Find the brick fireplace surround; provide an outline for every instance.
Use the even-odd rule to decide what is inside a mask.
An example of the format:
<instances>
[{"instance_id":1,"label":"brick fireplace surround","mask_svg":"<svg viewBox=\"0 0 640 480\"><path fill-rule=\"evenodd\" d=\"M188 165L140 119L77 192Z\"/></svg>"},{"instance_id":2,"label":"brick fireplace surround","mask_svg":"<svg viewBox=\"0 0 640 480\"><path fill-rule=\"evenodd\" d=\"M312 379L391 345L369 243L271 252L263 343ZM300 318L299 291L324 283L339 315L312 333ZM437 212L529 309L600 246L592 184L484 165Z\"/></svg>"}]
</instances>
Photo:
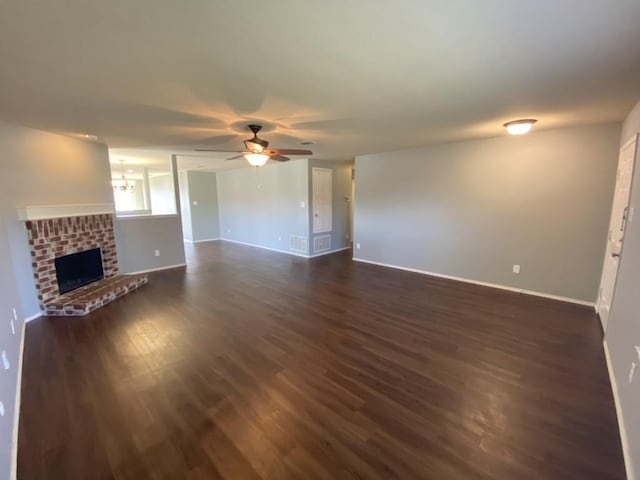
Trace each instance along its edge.
<instances>
[{"instance_id":1,"label":"brick fireplace surround","mask_svg":"<svg viewBox=\"0 0 640 480\"><path fill-rule=\"evenodd\" d=\"M146 275L118 275L118 264L116 251L113 214L97 214L72 217L32 220L26 222L35 281L40 305L47 315L84 315L148 282ZM99 247L102 252L104 279L63 295L59 294L54 258Z\"/></svg>"}]
</instances>

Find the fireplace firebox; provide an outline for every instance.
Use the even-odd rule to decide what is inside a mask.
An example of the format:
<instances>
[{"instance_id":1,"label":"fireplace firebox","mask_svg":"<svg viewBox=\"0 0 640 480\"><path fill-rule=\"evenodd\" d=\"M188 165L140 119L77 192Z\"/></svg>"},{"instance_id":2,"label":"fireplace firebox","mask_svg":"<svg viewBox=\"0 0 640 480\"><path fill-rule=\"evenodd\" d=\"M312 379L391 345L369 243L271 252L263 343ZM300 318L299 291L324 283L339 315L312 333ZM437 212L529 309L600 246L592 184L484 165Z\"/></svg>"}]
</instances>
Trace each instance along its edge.
<instances>
[{"instance_id":1,"label":"fireplace firebox","mask_svg":"<svg viewBox=\"0 0 640 480\"><path fill-rule=\"evenodd\" d=\"M67 255L55 258L55 266L59 292L61 295L104 278L104 274L101 250L99 247L81 252Z\"/></svg>"}]
</instances>

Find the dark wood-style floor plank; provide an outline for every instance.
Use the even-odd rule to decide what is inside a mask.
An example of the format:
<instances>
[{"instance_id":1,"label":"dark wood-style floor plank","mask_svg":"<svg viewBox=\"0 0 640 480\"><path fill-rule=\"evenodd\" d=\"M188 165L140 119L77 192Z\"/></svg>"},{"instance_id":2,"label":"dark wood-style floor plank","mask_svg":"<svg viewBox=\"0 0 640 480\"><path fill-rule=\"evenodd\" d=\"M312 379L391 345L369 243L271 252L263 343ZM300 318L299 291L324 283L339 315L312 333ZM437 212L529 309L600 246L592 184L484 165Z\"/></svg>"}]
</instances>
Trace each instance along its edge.
<instances>
[{"instance_id":1,"label":"dark wood-style floor plank","mask_svg":"<svg viewBox=\"0 0 640 480\"><path fill-rule=\"evenodd\" d=\"M188 246L189 268L152 273L150 284L83 318L41 318L28 324L24 357L18 467L19 479L375 479L624 479L623 459L597 319L589 308L353 262L348 252L308 260L237 245L213 242Z\"/></svg>"}]
</instances>

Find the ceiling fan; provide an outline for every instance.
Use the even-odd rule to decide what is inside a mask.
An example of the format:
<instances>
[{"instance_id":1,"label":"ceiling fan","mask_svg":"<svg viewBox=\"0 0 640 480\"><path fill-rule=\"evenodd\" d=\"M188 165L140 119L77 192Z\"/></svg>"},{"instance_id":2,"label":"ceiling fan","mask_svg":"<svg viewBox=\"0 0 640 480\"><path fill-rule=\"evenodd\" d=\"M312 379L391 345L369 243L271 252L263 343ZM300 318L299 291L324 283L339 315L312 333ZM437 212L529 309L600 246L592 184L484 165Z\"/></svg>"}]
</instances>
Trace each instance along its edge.
<instances>
[{"instance_id":1,"label":"ceiling fan","mask_svg":"<svg viewBox=\"0 0 640 480\"><path fill-rule=\"evenodd\" d=\"M283 162L290 160L286 155L312 155L312 151L300 149L268 149L269 142L258 137L258 132L262 129L262 125L251 124L246 127L253 133L253 137L244 141L245 150L221 150L206 148L196 148L195 151L202 152L219 152L238 153L240 154L229 158L226 160L232 160L244 157L252 166L259 167L265 165L268 160Z\"/></svg>"}]
</instances>

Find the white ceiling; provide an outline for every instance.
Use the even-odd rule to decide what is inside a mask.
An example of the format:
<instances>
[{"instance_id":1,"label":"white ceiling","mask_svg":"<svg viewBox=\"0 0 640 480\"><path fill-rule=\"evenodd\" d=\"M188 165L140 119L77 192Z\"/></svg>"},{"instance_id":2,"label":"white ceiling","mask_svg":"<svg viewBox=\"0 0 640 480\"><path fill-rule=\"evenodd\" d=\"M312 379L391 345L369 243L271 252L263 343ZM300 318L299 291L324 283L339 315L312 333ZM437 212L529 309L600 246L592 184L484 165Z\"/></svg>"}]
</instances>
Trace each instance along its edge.
<instances>
[{"instance_id":1,"label":"white ceiling","mask_svg":"<svg viewBox=\"0 0 640 480\"><path fill-rule=\"evenodd\" d=\"M150 176L171 172L171 154L176 153L178 171L194 170L213 171L250 167L248 163L244 158L233 160L225 160L235 154L231 153L205 154L179 149L170 152L166 150L158 149L126 148L110 148L109 155L111 165L112 177L121 178L123 166L126 179L143 179L144 169L147 168Z\"/></svg>"},{"instance_id":2,"label":"white ceiling","mask_svg":"<svg viewBox=\"0 0 640 480\"><path fill-rule=\"evenodd\" d=\"M55 132L94 134L111 147L127 148L142 147L168 151L202 145L236 149L247 135L243 129L251 119L268 125L264 136L274 147L295 148L301 140L312 140L316 158L337 158L439 142L504 134L500 124L510 119L533 116L540 120L537 129L620 120L640 96L640 0L401 0L326 0L310 2L295 0L189 0L116 0L100 1L0 0L0 118Z\"/></svg>"}]
</instances>

